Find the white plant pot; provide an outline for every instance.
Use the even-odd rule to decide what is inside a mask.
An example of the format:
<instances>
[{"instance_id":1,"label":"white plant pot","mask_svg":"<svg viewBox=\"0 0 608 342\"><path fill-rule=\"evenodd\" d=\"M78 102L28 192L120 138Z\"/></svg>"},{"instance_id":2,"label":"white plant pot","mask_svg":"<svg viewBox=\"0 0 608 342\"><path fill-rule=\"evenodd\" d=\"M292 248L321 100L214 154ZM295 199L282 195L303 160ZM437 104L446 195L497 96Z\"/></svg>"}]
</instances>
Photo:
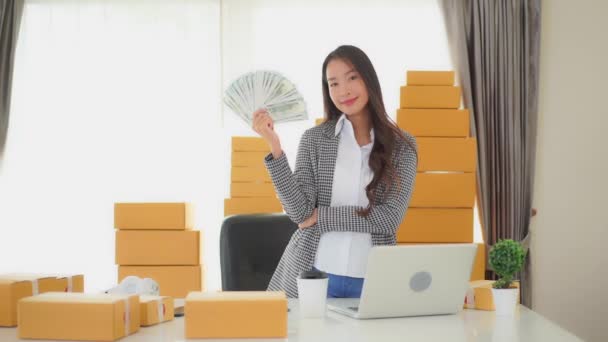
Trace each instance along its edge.
<instances>
[{"instance_id":1,"label":"white plant pot","mask_svg":"<svg viewBox=\"0 0 608 342\"><path fill-rule=\"evenodd\" d=\"M492 288L493 299L496 311L496 315L507 316L513 316L518 303L519 292L519 288L500 289L496 289Z\"/></svg>"}]
</instances>

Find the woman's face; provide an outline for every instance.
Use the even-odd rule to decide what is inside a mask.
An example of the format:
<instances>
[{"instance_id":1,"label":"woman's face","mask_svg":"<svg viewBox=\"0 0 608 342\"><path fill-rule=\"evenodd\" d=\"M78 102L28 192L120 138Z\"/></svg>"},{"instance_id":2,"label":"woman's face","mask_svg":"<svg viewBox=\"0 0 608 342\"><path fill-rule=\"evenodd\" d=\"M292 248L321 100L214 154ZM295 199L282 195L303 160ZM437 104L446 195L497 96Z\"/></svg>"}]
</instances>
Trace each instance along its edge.
<instances>
[{"instance_id":1,"label":"woman's face","mask_svg":"<svg viewBox=\"0 0 608 342\"><path fill-rule=\"evenodd\" d=\"M333 59L327 65L326 74L329 90L330 97L337 108L342 112L349 116L354 115L363 115L367 114L368 93L365 83L359 74L351 64L347 63L341 59Z\"/></svg>"}]
</instances>

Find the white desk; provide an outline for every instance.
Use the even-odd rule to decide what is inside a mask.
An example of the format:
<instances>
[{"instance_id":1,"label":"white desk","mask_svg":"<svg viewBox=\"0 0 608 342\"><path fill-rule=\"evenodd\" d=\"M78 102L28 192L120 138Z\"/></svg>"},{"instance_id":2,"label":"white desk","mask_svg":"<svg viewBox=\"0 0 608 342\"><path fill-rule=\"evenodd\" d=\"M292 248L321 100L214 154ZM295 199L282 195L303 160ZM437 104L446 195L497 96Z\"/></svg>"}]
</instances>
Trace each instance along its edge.
<instances>
[{"instance_id":1,"label":"white desk","mask_svg":"<svg viewBox=\"0 0 608 342\"><path fill-rule=\"evenodd\" d=\"M310 342L375 341L389 342L418 341L489 341L494 342L503 341L507 342L526 341L581 341L580 339L527 308L520 306L514 318L495 316L494 312L471 310L465 310L455 315L366 320L357 320L329 311L324 319L298 319L297 301L290 300L289 304L288 341ZM135 334L120 340L122 342L147 342L184 341L184 318L180 317L166 323L141 329ZM0 342L24 341L18 339L16 328L0 328ZM286 341L282 339L249 339L231 340L224 339L212 341L244 341L248 342L261 341Z\"/></svg>"}]
</instances>

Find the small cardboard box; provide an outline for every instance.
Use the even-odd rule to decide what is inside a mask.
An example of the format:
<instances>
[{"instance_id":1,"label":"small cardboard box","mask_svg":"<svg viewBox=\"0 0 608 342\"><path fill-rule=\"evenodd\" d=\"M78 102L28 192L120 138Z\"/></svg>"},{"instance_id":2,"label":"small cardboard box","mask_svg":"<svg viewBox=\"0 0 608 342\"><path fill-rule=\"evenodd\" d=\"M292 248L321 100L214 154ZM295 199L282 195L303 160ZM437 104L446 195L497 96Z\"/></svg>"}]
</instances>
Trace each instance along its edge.
<instances>
[{"instance_id":1,"label":"small cardboard box","mask_svg":"<svg viewBox=\"0 0 608 342\"><path fill-rule=\"evenodd\" d=\"M477 280L469 282L469 288L466 295L465 299L464 308L491 311L495 310L492 291L492 286L495 281L491 280ZM516 281L512 284L517 288L519 288L519 282Z\"/></svg>"},{"instance_id":2,"label":"small cardboard box","mask_svg":"<svg viewBox=\"0 0 608 342\"><path fill-rule=\"evenodd\" d=\"M154 231L132 230L116 230L116 264L121 265L196 265L200 264L200 232L191 230L179 231Z\"/></svg>"},{"instance_id":3,"label":"small cardboard box","mask_svg":"<svg viewBox=\"0 0 608 342\"><path fill-rule=\"evenodd\" d=\"M473 208L475 202L476 188L475 180L476 174L471 172L467 173L423 173L419 172L416 177L413 192L410 200L409 207L430 208Z\"/></svg>"},{"instance_id":4,"label":"small cardboard box","mask_svg":"<svg viewBox=\"0 0 608 342\"><path fill-rule=\"evenodd\" d=\"M446 109L457 109L460 107L461 99L461 88L457 86L408 86L410 85L401 87L400 100L400 108L423 108Z\"/></svg>"},{"instance_id":5,"label":"small cardboard box","mask_svg":"<svg viewBox=\"0 0 608 342\"><path fill-rule=\"evenodd\" d=\"M232 136L232 151L237 152L266 152L266 153L270 152L270 148L267 142L263 138L259 137L254 137Z\"/></svg>"},{"instance_id":6,"label":"small cardboard box","mask_svg":"<svg viewBox=\"0 0 608 342\"><path fill-rule=\"evenodd\" d=\"M84 293L84 275L64 275L66 276L58 275L57 278L58 287L57 291L60 292L62 291L67 292L77 292Z\"/></svg>"},{"instance_id":7,"label":"small cardboard box","mask_svg":"<svg viewBox=\"0 0 608 342\"><path fill-rule=\"evenodd\" d=\"M264 159L270 152L262 152L258 151L248 152L239 152L233 151L231 158L231 163L232 167L265 167L264 163Z\"/></svg>"},{"instance_id":8,"label":"small cardboard box","mask_svg":"<svg viewBox=\"0 0 608 342\"><path fill-rule=\"evenodd\" d=\"M438 86L450 86L454 84L455 76L454 71L414 71L407 71L406 79L407 81L407 85Z\"/></svg>"},{"instance_id":9,"label":"small cardboard box","mask_svg":"<svg viewBox=\"0 0 608 342\"><path fill-rule=\"evenodd\" d=\"M185 338L287 338L287 299L284 292L259 291L236 291L234 292L193 292L188 295L185 301Z\"/></svg>"},{"instance_id":10,"label":"small cardboard box","mask_svg":"<svg viewBox=\"0 0 608 342\"><path fill-rule=\"evenodd\" d=\"M59 290L61 282L53 275L39 274L17 273L1 274L0 279L18 281L28 281L32 283L32 294L35 295L42 293L54 291L59 291ZM62 289L60 291L64 291Z\"/></svg>"},{"instance_id":11,"label":"small cardboard box","mask_svg":"<svg viewBox=\"0 0 608 342\"><path fill-rule=\"evenodd\" d=\"M168 321L173 320L174 316L174 301L172 297L164 296L140 296L140 306L141 326L149 326Z\"/></svg>"},{"instance_id":12,"label":"small cardboard box","mask_svg":"<svg viewBox=\"0 0 608 342\"><path fill-rule=\"evenodd\" d=\"M416 242L441 243L445 242L450 243L471 243L474 239L474 225L473 208L409 208L397 232L397 242Z\"/></svg>"},{"instance_id":13,"label":"small cardboard box","mask_svg":"<svg viewBox=\"0 0 608 342\"><path fill-rule=\"evenodd\" d=\"M418 153L419 161L417 166L418 172L425 171L445 171L468 172L475 172L477 157L476 138L447 138L441 137L437 138L427 137L419 137L417 140Z\"/></svg>"},{"instance_id":14,"label":"small cardboard box","mask_svg":"<svg viewBox=\"0 0 608 342\"><path fill-rule=\"evenodd\" d=\"M32 281L18 280L0 279L0 327L12 327L17 325L17 303L21 298L28 297L33 295L33 285Z\"/></svg>"},{"instance_id":15,"label":"small cardboard box","mask_svg":"<svg viewBox=\"0 0 608 342\"><path fill-rule=\"evenodd\" d=\"M273 213L279 213L283 212L283 208L278 198L268 197L263 197L259 198L253 197L251 198L233 198L225 199L224 204L224 215L227 216L237 214Z\"/></svg>"},{"instance_id":16,"label":"small cardboard box","mask_svg":"<svg viewBox=\"0 0 608 342\"><path fill-rule=\"evenodd\" d=\"M131 296L119 295L49 292L39 295L21 299L18 304L18 337L28 339L82 340L91 341L113 341L137 332L140 326L140 315L139 296L135 295Z\"/></svg>"},{"instance_id":17,"label":"small cardboard box","mask_svg":"<svg viewBox=\"0 0 608 342\"><path fill-rule=\"evenodd\" d=\"M190 291L203 291L203 276L200 264L195 266L118 266L118 282L122 281L125 277L132 275L142 278L152 278L160 285L160 294L163 296L168 296L176 298L185 298Z\"/></svg>"},{"instance_id":18,"label":"small cardboard box","mask_svg":"<svg viewBox=\"0 0 608 342\"><path fill-rule=\"evenodd\" d=\"M455 137L464 138L469 136L469 109L397 109L397 125L411 134L416 137Z\"/></svg>"},{"instance_id":19,"label":"small cardboard box","mask_svg":"<svg viewBox=\"0 0 608 342\"><path fill-rule=\"evenodd\" d=\"M193 228L193 211L192 206L188 203L114 203L114 226L118 229L135 229L150 230L154 229L161 230L184 230Z\"/></svg>"},{"instance_id":20,"label":"small cardboard box","mask_svg":"<svg viewBox=\"0 0 608 342\"><path fill-rule=\"evenodd\" d=\"M469 111L466 109L397 109L397 122L398 126L416 137L468 137L470 129L469 126Z\"/></svg>"},{"instance_id":21,"label":"small cardboard box","mask_svg":"<svg viewBox=\"0 0 608 342\"><path fill-rule=\"evenodd\" d=\"M251 182L247 183L235 182L231 183L230 191L231 197L234 198L263 197L276 198L276 194L274 186L272 183L267 183L263 182L261 183Z\"/></svg>"},{"instance_id":22,"label":"small cardboard box","mask_svg":"<svg viewBox=\"0 0 608 342\"><path fill-rule=\"evenodd\" d=\"M235 183L238 182L248 182L267 183L271 183L271 179L269 174L267 170L263 165L259 167L231 167L231 182Z\"/></svg>"}]
</instances>

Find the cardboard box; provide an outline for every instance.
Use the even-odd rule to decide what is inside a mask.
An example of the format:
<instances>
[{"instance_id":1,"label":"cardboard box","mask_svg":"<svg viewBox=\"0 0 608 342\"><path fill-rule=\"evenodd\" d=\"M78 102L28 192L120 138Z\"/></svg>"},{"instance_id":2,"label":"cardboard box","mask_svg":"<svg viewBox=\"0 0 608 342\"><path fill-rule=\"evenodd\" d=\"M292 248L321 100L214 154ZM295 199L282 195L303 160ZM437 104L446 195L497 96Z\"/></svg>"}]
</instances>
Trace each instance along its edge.
<instances>
[{"instance_id":1,"label":"cardboard box","mask_svg":"<svg viewBox=\"0 0 608 342\"><path fill-rule=\"evenodd\" d=\"M239 214L273 213L280 213L284 211L279 200L275 197L263 197L259 198L253 197L251 198L233 198L225 199L224 204L224 216Z\"/></svg>"},{"instance_id":2,"label":"cardboard box","mask_svg":"<svg viewBox=\"0 0 608 342\"><path fill-rule=\"evenodd\" d=\"M1 274L0 278L7 279L29 281L33 283L34 294L49 292L84 292L84 275L71 275L37 274L17 273Z\"/></svg>"},{"instance_id":3,"label":"cardboard box","mask_svg":"<svg viewBox=\"0 0 608 342\"><path fill-rule=\"evenodd\" d=\"M22 273L11 273L0 275L0 279L18 281L28 281L32 283L32 294L35 295L42 293L48 292L55 291L59 289L61 284L57 277L53 275L32 274Z\"/></svg>"},{"instance_id":4,"label":"cardboard box","mask_svg":"<svg viewBox=\"0 0 608 342\"><path fill-rule=\"evenodd\" d=\"M470 282L465 299L464 308L490 311L494 311L495 307L493 299L492 286L495 281L491 280L476 280ZM519 283L520 282L516 281L512 284L515 288L519 288Z\"/></svg>"},{"instance_id":5,"label":"cardboard box","mask_svg":"<svg viewBox=\"0 0 608 342\"><path fill-rule=\"evenodd\" d=\"M129 230L116 230L116 263L120 265L200 265L200 232L187 230L183 231L151 231Z\"/></svg>"},{"instance_id":6,"label":"cardboard box","mask_svg":"<svg viewBox=\"0 0 608 342\"><path fill-rule=\"evenodd\" d=\"M114 203L114 226L118 229L136 229L149 230L153 229L164 230L179 230L192 229L193 223L192 206L187 203Z\"/></svg>"},{"instance_id":7,"label":"cardboard box","mask_svg":"<svg viewBox=\"0 0 608 342\"><path fill-rule=\"evenodd\" d=\"M420 137L416 139L417 143L419 160L417 168L419 172L426 171L444 171L467 172L475 172L477 159L476 138L442 138Z\"/></svg>"},{"instance_id":8,"label":"cardboard box","mask_svg":"<svg viewBox=\"0 0 608 342\"><path fill-rule=\"evenodd\" d=\"M232 136L232 151L239 152L263 152L270 153L270 148L267 142L263 138L259 137L250 137Z\"/></svg>"},{"instance_id":9,"label":"cardboard box","mask_svg":"<svg viewBox=\"0 0 608 342\"><path fill-rule=\"evenodd\" d=\"M270 152L232 152L232 159L231 159L233 167L265 167L264 163L264 159Z\"/></svg>"},{"instance_id":10,"label":"cardboard box","mask_svg":"<svg viewBox=\"0 0 608 342\"><path fill-rule=\"evenodd\" d=\"M401 86L400 101L400 108L423 108L446 109L457 109L460 107L461 97L461 91L460 87L452 86Z\"/></svg>"},{"instance_id":11,"label":"cardboard box","mask_svg":"<svg viewBox=\"0 0 608 342\"><path fill-rule=\"evenodd\" d=\"M140 325L140 315L139 296L124 296L118 295L51 292L40 295L24 298L18 302L18 337L24 339L86 340L91 341L113 341L137 332Z\"/></svg>"},{"instance_id":12,"label":"cardboard box","mask_svg":"<svg viewBox=\"0 0 608 342\"><path fill-rule=\"evenodd\" d=\"M28 297L33 295L33 283L30 281L22 281L16 280L0 279L0 327L12 327L17 325L17 303L21 298Z\"/></svg>"},{"instance_id":13,"label":"cardboard box","mask_svg":"<svg viewBox=\"0 0 608 342\"><path fill-rule=\"evenodd\" d=\"M466 109L397 109L397 125L404 130L417 137L469 137L470 123L469 111Z\"/></svg>"},{"instance_id":14,"label":"cardboard box","mask_svg":"<svg viewBox=\"0 0 608 342\"><path fill-rule=\"evenodd\" d=\"M57 276L57 282L58 284L57 289L52 292L77 292L84 293L84 275L68 275L66 276Z\"/></svg>"},{"instance_id":15,"label":"cardboard box","mask_svg":"<svg viewBox=\"0 0 608 342\"><path fill-rule=\"evenodd\" d=\"M265 197L276 198L276 195L273 183L231 183L231 197L235 198L240 197Z\"/></svg>"},{"instance_id":16,"label":"cardboard box","mask_svg":"<svg viewBox=\"0 0 608 342\"><path fill-rule=\"evenodd\" d=\"M458 209L446 208L448 209L430 208L409 208L397 232L397 242L426 242L430 243L435 242L440 243L444 242L455 243L469 243L473 242L474 235L473 208Z\"/></svg>"},{"instance_id":17,"label":"cardboard box","mask_svg":"<svg viewBox=\"0 0 608 342\"><path fill-rule=\"evenodd\" d=\"M266 168L262 165L261 167L231 167L231 182L243 182L266 183L271 183L271 179L269 174Z\"/></svg>"},{"instance_id":18,"label":"cardboard box","mask_svg":"<svg viewBox=\"0 0 608 342\"><path fill-rule=\"evenodd\" d=\"M141 326L149 326L164 322L173 320L174 316L174 301L172 297L164 296L140 296L140 306Z\"/></svg>"},{"instance_id":19,"label":"cardboard box","mask_svg":"<svg viewBox=\"0 0 608 342\"><path fill-rule=\"evenodd\" d=\"M428 86L432 85L439 86L450 86L454 84L455 77L455 73L452 71L407 71L406 81L407 79L407 85L421 85Z\"/></svg>"},{"instance_id":20,"label":"cardboard box","mask_svg":"<svg viewBox=\"0 0 608 342\"><path fill-rule=\"evenodd\" d=\"M194 292L189 294L185 301L185 338L287 338L287 299L284 292L276 292L262 291L256 292L237 291L233 292Z\"/></svg>"},{"instance_id":21,"label":"cardboard box","mask_svg":"<svg viewBox=\"0 0 608 342\"><path fill-rule=\"evenodd\" d=\"M409 207L436 208L473 208L475 199L476 184L475 183L475 173L418 173L415 180L414 189L410 200Z\"/></svg>"},{"instance_id":22,"label":"cardboard box","mask_svg":"<svg viewBox=\"0 0 608 342\"><path fill-rule=\"evenodd\" d=\"M203 277L201 265L195 266L118 266L118 282L131 275L143 278L152 278L159 284L161 296L169 296L175 298L185 298L190 291L203 291Z\"/></svg>"}]
</instances>

